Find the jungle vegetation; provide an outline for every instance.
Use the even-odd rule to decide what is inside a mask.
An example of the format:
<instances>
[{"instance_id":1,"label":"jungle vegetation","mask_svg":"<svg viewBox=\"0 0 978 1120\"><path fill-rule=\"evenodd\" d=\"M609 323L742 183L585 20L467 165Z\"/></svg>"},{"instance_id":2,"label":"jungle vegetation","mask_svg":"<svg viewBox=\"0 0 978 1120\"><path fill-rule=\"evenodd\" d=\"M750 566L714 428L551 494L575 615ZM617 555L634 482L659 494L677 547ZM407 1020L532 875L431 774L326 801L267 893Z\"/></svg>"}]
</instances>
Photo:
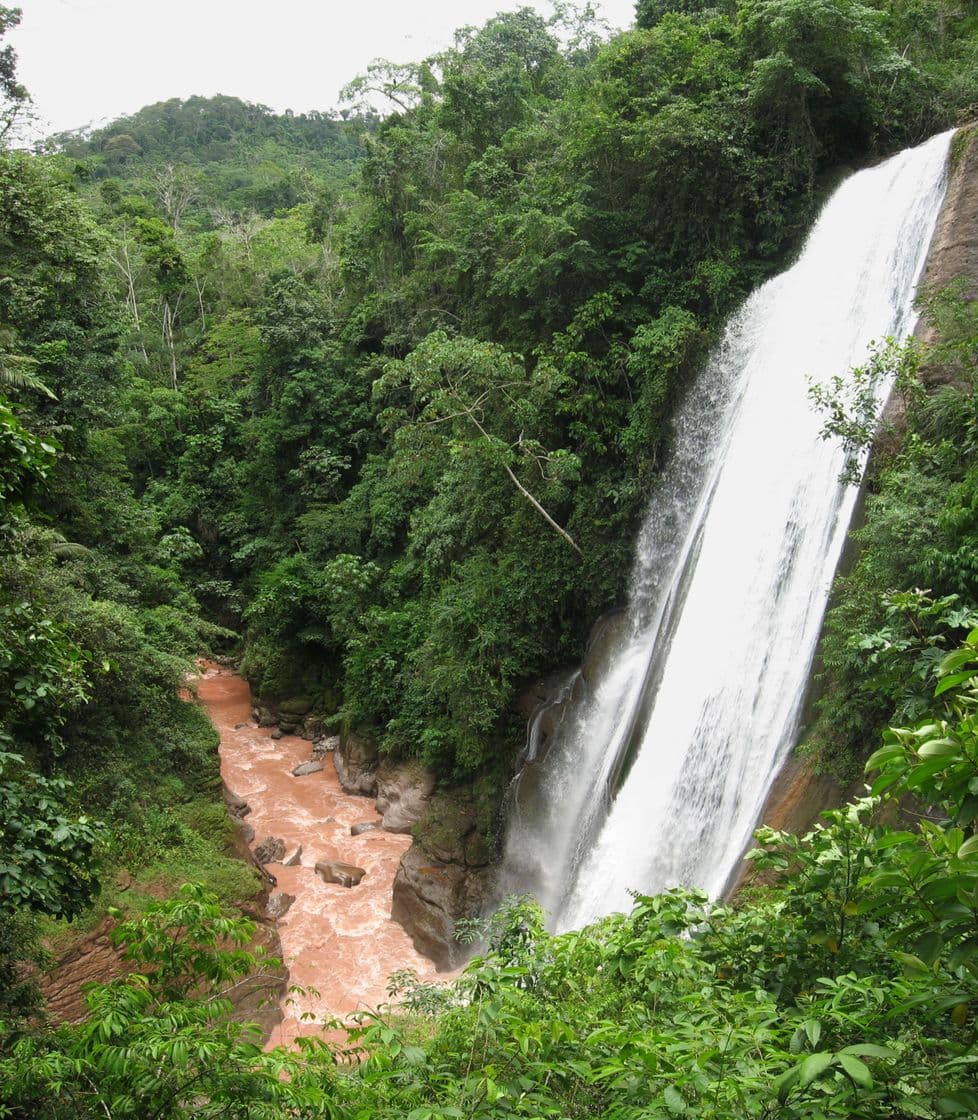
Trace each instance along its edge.
<instances>
[{"instance_id":1,"label":"jungle vegetation","mask_svg":"<svg viewBox=\"0 0 978 1120\"><path fill-rule=\"evenodd\" d=\"M976 323L972 290L926 294L939 342L879 354L899 366L908 402L906 429L874 463L860 561L841 585L823 649L827 686L813 740L822 762L850 775L871 758L876 793L836 813L806 840L764 834L754 897L712 908L693 892L638 899L632 913L556 939L530 903L515 904L483 932L490 946L454 990L426 990L401 977L398 1009L366 1020L354 1054L261 1055L252 1034L228 1021L218 990L249 969L245 923L225 910L256 891L250 871L228 858L212 728L178 693L195 654L234 649L262 700L308 696L322 716L372 735L389 755L420 757L446 785L509 771L520 730L514 702L530 680L577 659L591 623L621 597L636 526L670 443L670 412L732 307L791 258L826 193L844 172L966 119L978 103L978 14L953 0L639 0L635 28L608 38L587 10L561 4L551 21L523 8L459 32L453 49L413 65L379 62L349 84L344 115L279 116L231 97L161 102L89 136L58 136L43 153L0 151L0 791L0 1116L333 1116L344 1117L956 1116L977 1111L974 1034L978 892L976 704ZM139 967L129 979L93 988L86 1022L55 1029L44 1023L27 963L42 954L41 937L119 905L120 871L135 879L117 935ZM8 47L0 52L1 132L27 101ZM915 828L879 824L877 796L894 805L909 790L924 814ZM935 395L918 388L925 362L948 371ZM0 35L17 21L16 9L0 8ZM190 880L169 902L151 898Z\"/></svg>"}]
</instances>

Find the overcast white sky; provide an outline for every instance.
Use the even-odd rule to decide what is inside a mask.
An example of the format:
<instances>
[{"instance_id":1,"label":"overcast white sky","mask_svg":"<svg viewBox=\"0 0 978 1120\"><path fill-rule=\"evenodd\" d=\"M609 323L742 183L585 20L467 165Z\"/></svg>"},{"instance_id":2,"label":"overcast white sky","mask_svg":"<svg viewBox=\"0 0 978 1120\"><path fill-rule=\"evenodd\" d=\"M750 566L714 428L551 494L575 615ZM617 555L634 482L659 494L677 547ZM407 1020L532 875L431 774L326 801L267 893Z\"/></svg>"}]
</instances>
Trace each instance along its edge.
<instances>
[{"instance_id":1,"label":"overcast white sky","mask_svg":"<svg viewBox=\"0 0 978 1120\"><path fill-rule=\"evenodd\" d=\"M76 0L4 0L23 11L21 26L8 37L18 53L20 78L32 94L44 133L72 128L130 113L150 103L176 96L230 94L280 110L330 109L336 105L338 90L377 56L401 62L417 60L451 43L455 27L482 23L498 11L521 7L520 0L346 0ZM613 27L631 25L635 0L603 0L595 5ZM552 8L543 0L522 0L548 15Z\"/></svg>"}]
</instances>

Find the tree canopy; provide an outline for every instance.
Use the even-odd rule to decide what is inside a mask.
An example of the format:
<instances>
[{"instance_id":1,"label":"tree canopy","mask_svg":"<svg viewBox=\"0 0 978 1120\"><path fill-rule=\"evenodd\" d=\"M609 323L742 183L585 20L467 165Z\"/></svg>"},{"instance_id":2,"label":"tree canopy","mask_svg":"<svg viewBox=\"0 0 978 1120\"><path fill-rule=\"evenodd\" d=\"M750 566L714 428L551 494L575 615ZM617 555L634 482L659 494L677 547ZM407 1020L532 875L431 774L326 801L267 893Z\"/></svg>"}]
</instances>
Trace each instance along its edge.
<instances>
[{"instance_id":1,"label":"tree canopy","mask_svg":"<svg viewBox=\"0 0 978 1120\"><path fill-rule=\"evenodd\" d=\"M929 293L925 305L938 341L916 351L882 344L876 362L900 366L908 424L873 468L860 559L839 587L821 655L826 685L810 740L820 764L852 778L870 753L875 788L802 839L763 832L754 899L712 906L693 891L637 898L632 913L562 937L548 936L533 905L518 904L479 932L490 946L455 988L431 990L398 980L399 1008L365 1017L348 1054L262 1055L252 1031L228 1020L223 987L256 964L237 945L248 929L227 913L258 890L250 869L228 858L229 819L217 800L215 736L198 708L179 699L196 654L235 651L262 704L306 696L322 726L357 731L391 757L416 757L436 770L443 795L478 782L482 847L498 843L499 802L523 738L527 686L578 658L594 620L622 598L635 530L671 446L671 414L733 307L791 259L822 200L843 172L952 125L978 105L978 15L950 0L753 0L719 4L640 1L635 28L607 37L590 7L508 11L458 34L454 47L408 66L380 60L349 85L350 111L283 116L228 96L162 101L89 136L57 136L44 154L0 153L0 785L8 811L0 826L0 1114L12 1116L473 1117L952 1117L974 1113L976 620L975 327L973 291ZM84 1022L49 1029L28 989L39 936L93 906L119 926L134 972L90 991ZM858 402L827 390L828 433L858 443L866 431ZM0 52L0 115L24 103L9 47ZM917 827L880 823L910 793L921 801ZM0 36L17 22L17 9L0 8Z\"/></svg>"}]
</instances>

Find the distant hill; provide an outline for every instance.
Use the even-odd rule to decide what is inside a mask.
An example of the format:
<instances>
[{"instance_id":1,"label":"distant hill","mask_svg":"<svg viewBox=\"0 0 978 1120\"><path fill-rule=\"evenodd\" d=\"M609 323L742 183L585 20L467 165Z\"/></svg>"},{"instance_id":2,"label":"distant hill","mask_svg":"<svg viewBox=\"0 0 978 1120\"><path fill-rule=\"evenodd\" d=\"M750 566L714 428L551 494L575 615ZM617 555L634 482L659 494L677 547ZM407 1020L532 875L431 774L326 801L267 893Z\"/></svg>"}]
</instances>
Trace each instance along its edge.
<instances>
[{"instance_id":1,"label":"distant hill","mask_svg":"<svg viewBox=\"0 0 978 1120\"><path fill-rule=\"evenodd\" d=\"M356 115L341 119L324 112L282 113L228 95L207 98L198 96L155 103L90 133L61 133L50 141L63 154L81 162L88 176L99 181L116 177L124 182L142 179L170 165L195 169L201 194L209 201L268 215L296 204L304 193L299 180L310 177L337 186L346 181L362 155L362 135L374 127L375 120Z\"/></svg>"}]
</instances>

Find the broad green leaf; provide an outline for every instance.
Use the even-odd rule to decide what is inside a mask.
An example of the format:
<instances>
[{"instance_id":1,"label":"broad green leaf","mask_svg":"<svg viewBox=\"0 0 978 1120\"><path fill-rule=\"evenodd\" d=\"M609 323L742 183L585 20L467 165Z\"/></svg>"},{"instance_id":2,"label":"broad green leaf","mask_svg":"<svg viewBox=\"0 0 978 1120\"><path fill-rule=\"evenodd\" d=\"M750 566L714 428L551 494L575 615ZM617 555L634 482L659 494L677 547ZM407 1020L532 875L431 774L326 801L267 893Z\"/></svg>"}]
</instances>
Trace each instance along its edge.
<instances>
[{"instance_id":1,"label":"broad green leaf","mask_svg":"<svg viewBox=\"0 0 978 1120\"><path fill-rule=\"evenodd\" d=\"M937 697L957 686L973 678L978 675L978 670L969 670L951 674L942 678L937 685L934 691L934 696Z\"/></svg>"},{"instance_id":2,"label":"broad green leaf","mask_svg":"<svg viewBox=\"0 0 978 1120\"><path fill-rule=\"evenodd\" d=\"M865 765L865 772L869 772L878 768L888 761L893 758L904 757L905 753L903 746L900 744L894 744L890 743L880 748L870 756Z\"/></svg>"},{"instance_id":3,"label":"broad green leaf","mask_svg":"<svg viewBox=\"0 0 978 1120\"><path fill-rule=\"evenodd\" d=\"M663 1097L666 1105L671 1113L678 1115L686 1111L687 1106L685 1100L679 1092L674 1086L670 1085L664 1091Z\"/></svg>"},{"instance_id":4,"label":"broad green leaf","mask_svg":"<svg viewBox=\"0 0 978 1120\"><path fill-rule=\"evenodd\" d=\"M850 1055L858 1057L897 1058L898 1054L893 1050L887 1047L881 1045L869 1043L862 1043L848 1046L839 1051L839 1055Z\"/></svg>"},{"instance_id":5,"label":"broad green leaf","mask_svg":"<svg viewBox=\"0 0 978 1120\"><path fill-rule=\"evenodd\" d=\"M954 819L957 824L962 825L969 825L973 823L978 816L978 796L972 793L963 801Z\"/></svg>"},{"instance_id":6,"label":"broad green leaf","mask_svg":"<svg viewBox=\"0 0 978 1120\"><path fill-rule=\"evenodd\" d=\"M915 945L916 955L928 965L932 966L939 956L944 943L943 938L939 932L935 930L927 933L917 941Z\"/></svg>"},{"instance_id":7,"label":"broad green leaf","mask_svg":"<svg viewBox=\"0 0 978 1120\"><path fill-rule=\"evenodd\" d=\"M929 759L914 768L906 779L905 785L908 790L918 789L938 773L948 767L951 763L951 758L938 757Z\"/></svg>"},{"instance_id":8,"label":"broad green leaf","mask_svg":"<svg viewBox=\"0 0 978 1120\"><path fill-rule=\"evenodd\" d=\"M902 776L901 772L896 770L883 773L873 784L871 791L874 796L877 796L898 782Z\"/></svg>"},{"instance_id":9,"label":"broad green leaf","mask_svg":"<svg viewBox=\"0 0 978 1120\"><path fill-rule=\"evenodd\" d=\"M904 889L907 885L907 879L905 875L895 872L887 872L877 875L870 879L870 884L874 890L883 890L893 888Z\"/></svg>"},{"instance_id":10,"label":"broad green leaf","mask_svg":"<svg viewBox=\"0 0 978 1120\"><path fill-rule=\"evenodd\" d=\"M966 840L959 848L956 854L959 859L967 858L978 852L978 834Z\"/></svg>"},{"instance_id":11,"label":"broad green leaf","mask_svg":"<svg viewBox=\"0 0 978 1120\"><path fill-rule=\"evenodd\" d=\"M963 964L969 964L974 958L978 957L978 938L970 938L957 946L950 956L949 960L950 966L956 968Z\"/></svg>"},{"instance_id":12,"label":"broad green leaf","mask_svg":"<svg viewBox=\"0 0 978 1120\"><path fill-rule=\"evenodd\" d=\"M872 1087L873 1081L869 1068L860 1060L850 1054L840 1053L838 1059L840 1065L856 1085L868 1089Z\"/></svg>"},{"instance_id":13,"label":"broad green leaf","mask_svg":"<svg viewBox=\"0 0 978 1120\"><path fill-rule=\"evenodd\" d=\"M953 651L946 655L940 663L938 671L942 678L978 658L978 651L972 648L963 648Z\"/></svg>"},{"instance_id":14,"label":"broad green leaf","mask_svg":"<svg viewBox=\"0 0 978 1120\"><path fill-rule=\"evenodd\" d=\"M960 746L957 741L949 738L941 738L924 743L918 750L919 757L928 759L944 757L959 754Z\"/></svg>"},{"instance_id":15,"label":"broad green leaf","mask_svg":"<svg viewBox=\"0 0 978 1120\"><path fill-rule=\"evenodd\" d=\"M947 1094L939 1098L937 1104L938 1109L942 1115L951 1116L973 1114L973 1109L969 1104L959 1099L957 1094Z\"/></svg>"},{"instance_id":16,"label":"broad green leaf","mask_svg":"<svg viewBox=\"0 0 978 1120\"><path fill-rule=\"evenodd\" d=\"M910 976L929 975L931 970L920 958L913 954L896 951L893 954L894 958L901 964L906 974Z\"/></svg>"},{"instance_id":17,"label":"broad green leaf","mask_svg":"<svg viewBox=\"0 0 978 1120\"><path fill-rule=\"evenodd\" d=\"M968 886L968 877L964 875L957 875L947 878L934 878L930 880L920 888L921 896L931 902L954 897L959 890Z\"/></svg>"},{"instance_id":18,"label":"broad green leaf","mask_svg":"<svg viewBox=\"0 0 978 1120\"><path fill-rule=\"evenodd\" d=\"M818 1052L807 1057L800 1065L800 1082L802 1086L808 1085L830 1066L833 1060L833 1054L829 1052Z\"/></svg>"},{"instance_id":19,"label":"broad green leaf","mask_svg":"<svg viewBox=\"0 0 978 1120\"><path fill-rule=\"evenodd\" d=\"M948 1096L952 1099L960 1103L972 1112L978 1113L978 1091L967 1088L953 1090Z\"/></svg>"},{"instance_id":20,"label":"broad green leaf","mask_svg":"<svg viewBox=\"0 0 978 1120\"><path fill-rule=\"evenodd\" d=\"M794 1085L798 1080L801 1067L796 1065L785 1072L776 1080L775 1085L779 1102L784 1103Z\"/></svg>"}]
</instances>

